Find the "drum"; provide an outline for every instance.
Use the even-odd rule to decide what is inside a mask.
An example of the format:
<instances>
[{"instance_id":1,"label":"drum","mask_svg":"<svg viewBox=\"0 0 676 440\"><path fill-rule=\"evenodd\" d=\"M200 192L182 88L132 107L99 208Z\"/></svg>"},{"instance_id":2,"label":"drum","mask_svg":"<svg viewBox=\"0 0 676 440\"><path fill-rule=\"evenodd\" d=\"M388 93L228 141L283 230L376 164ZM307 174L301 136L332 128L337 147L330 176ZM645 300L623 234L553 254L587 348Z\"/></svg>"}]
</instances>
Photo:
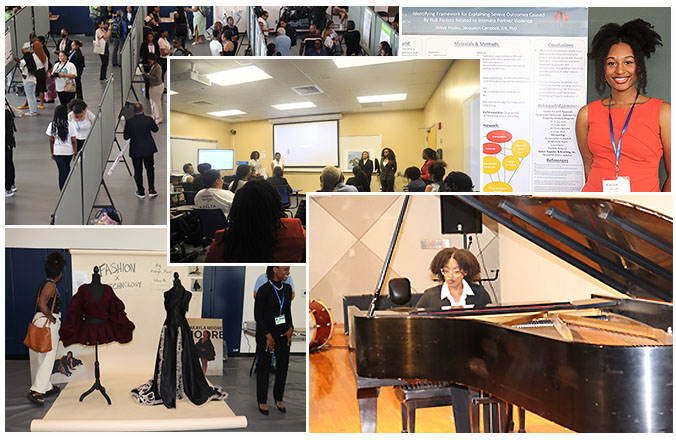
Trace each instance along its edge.
<instances>
[{"instance_id":1,"label":"drum","mask_svg":"<svg viewBox=\"0 0 676 440\"><path fill-rule=\"evenodd\" d=\"M325 304L318 300L311 300L309 306L309 314L312 319L310 321L311 331L313 336L310 343L309 348L311 351L318 350L324 347L332 337L334 319L331 311Z\"/></svg>"},{"instance_id":2,"label":"drum","mask_svg":"<svg viewBox=\"0 0 676 440\"><path fill-rule=\"evenodd\" d=\"M312 344L316 336L317 331L316 330L317 325L316 322L314 315L311 309L308 313L308 329L310 334L308 335L310 336L309 340Z\"/></svg>"}]
</instances>

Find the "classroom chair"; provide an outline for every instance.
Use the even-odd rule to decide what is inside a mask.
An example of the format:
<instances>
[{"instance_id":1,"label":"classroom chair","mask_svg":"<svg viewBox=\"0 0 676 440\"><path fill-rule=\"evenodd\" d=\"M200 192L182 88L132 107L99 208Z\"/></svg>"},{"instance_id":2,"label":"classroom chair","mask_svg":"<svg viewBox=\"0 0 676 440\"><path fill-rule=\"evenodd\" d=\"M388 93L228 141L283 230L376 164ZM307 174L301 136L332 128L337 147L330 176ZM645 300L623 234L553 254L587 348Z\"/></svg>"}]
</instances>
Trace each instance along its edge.
<instances>
[{"instance_id":1,"label":"classroom chair","mask_svg":"<svg viewBox=\"0 0 676 440\"><path fill-rule=\"evenodd\" d=\"M202 226L202 236L210 240L214 239L215 232L226 228L226 219L223 213L220 209L195 209L200 219Z\"/></svg>"},{"instance_id":2,"label":"classroom chair","mask_svg":"<svg viewBox=\"0 0 676 440\"><path fill-rule=\"evenodd\" d=\"M197 192L198 191L184 191L183 194L185 199L186 205L194 205L194 199Z\"/></svg>"},{"instance_id":3,"label":"classroom chair","mask_svg":"<svg viewBox=\"0 0 676 440\"><path fill-rule=\"evenodd\" d=\"M284 210L290 214L290 217L293 217L293 209L297 208L298 204L292 205L291 201L290 192L290 188L286 185L281 185L276 187L276 188L279 193L281 197L282 203Z\"/></svg>"}]
</instances>

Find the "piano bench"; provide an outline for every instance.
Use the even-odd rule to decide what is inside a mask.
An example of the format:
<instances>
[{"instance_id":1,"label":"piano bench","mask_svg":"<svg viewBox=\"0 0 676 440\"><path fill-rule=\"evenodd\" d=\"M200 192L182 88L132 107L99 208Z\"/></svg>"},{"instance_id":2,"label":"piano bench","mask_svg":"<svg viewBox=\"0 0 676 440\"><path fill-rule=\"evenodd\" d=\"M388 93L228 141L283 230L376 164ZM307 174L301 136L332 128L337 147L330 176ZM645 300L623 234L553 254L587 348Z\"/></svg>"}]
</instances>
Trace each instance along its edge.
<instances>
[{"instance_id":1,"label":"piano bench","mask_svg":"<svg viewBox=\"0 0 676 440\"><path fill-rule=\"evenodd\" d=\"M426 408L452 405L451 394L451 383L445 382L424 381L423 382L401 385L395 387L395 394L401 404L402 422L402 432L405 433L415 433L415 413L417 408Z\"/></svg>"},{"instance_id":2,"label":"piano bench","mask_svg":"<svg viewBox=\"0 0 676 440\"><path fill-rule=\"evenodd\" d=\"M470 392L470 407L472 426L472 432L480 432L479 427L479 416L480 408L483 408L484 418L483 417L484 433L494 432L505 433L514 431L515 427L513 419L513 405L496 398L473 388ZM518 407L519 433L525 433L525 409Z\"/></svg>"}]
</instances>

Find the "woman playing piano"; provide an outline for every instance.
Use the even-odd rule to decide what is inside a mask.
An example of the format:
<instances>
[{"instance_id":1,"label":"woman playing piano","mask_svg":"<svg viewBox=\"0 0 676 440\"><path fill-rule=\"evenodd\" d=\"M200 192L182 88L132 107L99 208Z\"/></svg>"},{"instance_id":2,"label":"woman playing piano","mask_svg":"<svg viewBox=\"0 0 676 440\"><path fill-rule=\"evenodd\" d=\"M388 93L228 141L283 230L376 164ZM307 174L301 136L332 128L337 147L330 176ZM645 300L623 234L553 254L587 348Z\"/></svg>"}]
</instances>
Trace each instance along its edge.
<instances>
[{"instance_id":1,"label":"woman playing piano","mask_svg":"<svg viewBox=\"0 0 676 440\"><path fill-rule=\"evenodd\" d=\"M424 291L423 295L416 305L417 308L434 309L447 309L457 307L484 307L491 302L490 296L483 287L475 283L479 280L480 272L480 266L475 256L469 251L452 247L441 250L433 259L429 267L435 280L443 283Z\"/></svg>"},{"instance_id":2,"label":"woman playing piano","mask_svg":"<svg viewBox=\"0 0 676 440\"><path fill-rule=\"evenodd\" d=\"M442 250L436 254L429 266L435 280L443 283L425 291L415 307L435 310L456 308L484 307L491 302L490 296L483 287L475 283L479 280L480 272L480 266L475 256L469 251L452 247ZM457 433L470 433L469 396L469 392L467 387L459 385L451 385L451 399L453 403L453 411L454 425Z\"/></svg>"}]
</instances>

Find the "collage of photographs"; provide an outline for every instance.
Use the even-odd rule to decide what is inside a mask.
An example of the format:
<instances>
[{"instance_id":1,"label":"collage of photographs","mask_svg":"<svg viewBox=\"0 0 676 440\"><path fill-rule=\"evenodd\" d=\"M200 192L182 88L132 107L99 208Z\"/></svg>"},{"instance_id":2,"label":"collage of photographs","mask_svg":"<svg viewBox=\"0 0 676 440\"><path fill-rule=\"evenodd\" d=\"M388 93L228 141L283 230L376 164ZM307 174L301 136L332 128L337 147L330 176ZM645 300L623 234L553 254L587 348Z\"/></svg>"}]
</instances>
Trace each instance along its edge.
<instances>
[{"instance_id":1,"label":"collage of photographs","mask_svg":"<svg viewBox=\"0 0 676 440\"><path fill-rule=\"evenodd\" d=\"M284 438L351 433L574 433L591 438L598 433L673 433L673 197L671 191L671 2L629 7L593 1L496 5L406 1L378 6L89 6L64 3L5 7L5 202L2 210L4 251L4 432L177 432L276 433Z\"/></svg>"}]
</instances>

